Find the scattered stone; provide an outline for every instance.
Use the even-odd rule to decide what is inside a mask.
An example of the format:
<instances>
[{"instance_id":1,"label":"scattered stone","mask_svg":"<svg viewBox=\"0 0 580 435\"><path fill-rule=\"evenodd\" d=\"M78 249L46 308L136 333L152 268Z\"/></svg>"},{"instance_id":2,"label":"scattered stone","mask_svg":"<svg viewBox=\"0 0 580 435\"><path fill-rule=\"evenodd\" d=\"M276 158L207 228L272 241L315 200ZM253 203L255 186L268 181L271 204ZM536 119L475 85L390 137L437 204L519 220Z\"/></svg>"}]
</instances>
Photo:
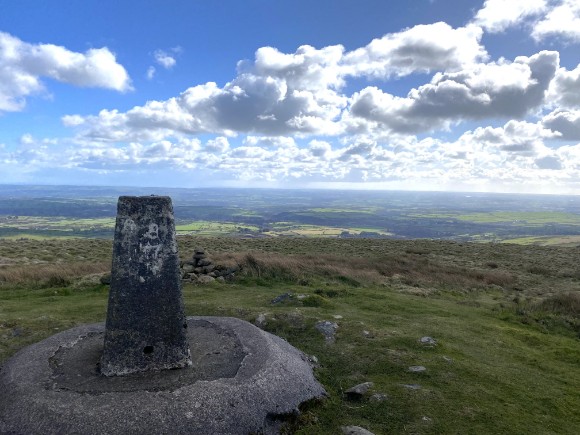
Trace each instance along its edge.
<instances>
[{"instance_id":1,"label":"scattered stone","mask_svg":"<svg viewBox=\"0 0 580 435\"><path fill-rule=\"evenodd\" d=\"M421 385L417 384L402 384L403 387L408 389L415 390L419 390L423 387Z\"/></svg>"},{"instance_id":2,"label":"scattered stone","mask_svg":"<svg viewBox=\"0 0 580 435\"><path fill-rule=\"evenodd\" d=\"M212 277L207 275L199 275L197 279L197 283L202 284L208 284L215 281L215 278Z\"/></svg>"},{"instance_id":3,"label":"scattered stone","mask_svg":"<svg viewBox=\"0 0 580 435\"><path fill-rule=\"evenodd\" d=\"M423 416L422 419L422 421L427 422L431 422L432 420L433 419L427 416Z\"/></svg>"},{"instance_id":4,"label":"scattered stone","mask_svg":"<svg viewBox=\"0 0 580 435\"><path fill-rule=\"evenodd\" d=\"M435 339L431 337L427 336L425 336L420 338L420 343L426 345L430 346L434 346L438 344L437 343Z\"/></svg>"},{"instance_id":5,"label":"scattered stone","mask_svg":"<svg viewBox=\"0 0 580 435\"><path fill-rule=\"evenodd\" d=\"M285 293L283 294L278 296L273 299L272 299L271 303L272 305L280 303L290 299L293 297L292 293Z\"/></svg>"},{"instance_id":6,"label":"scattered stone","mask_svg":"<svg viewBox=\"0 0 580 435\"><path fill-rule=\"evenodd\" d=\"M345 391L345 393L349 399L353 399L357 400L362 398L374 385L372 382L365 382L360 384L359 384L352 387Z\"/></svg>"},{"instance_id":7,"label":"scattered stone","mask_svg":"<svg viewBox=\"0 0 580 435\"><path fill-rule=\"evenodd\" d=\"M104 285L110 285L111 283L111 273L108 273L104 275L100 278L100 283Z\"/></svg>"},{"instance_id":8,"label":"scattered stone","mask_svg":"<svg viewBox=\"0 0 580 435\"><path fill-rule=\"evenodd\" d=\"M221 283L225 283L226 281L224 277L222 276L218 276L216 279L217 281Z\"/></svg>"},{"instance_id":9,"label":"scattered stone","mask_svg":"<svg viewBox=\"0 0 580 435\"><path fill-rule=\"evenodd\" d=\"M408 369L409 372L418 373L425 372L426 370L427 369L423 366L410 366Z\"/></svg>"},{"instance_id":10,"label":"scattered stone","mask_svg":"<svg viewBox=\"0 0 580 435\"><path fill-rule=\"evenodd\" d=\"M374 338L374 333L373 335L370 331L366 330L364 330L363 329L362 334L365 338Z\"/></svg>"},{"instance_id":11,"label":"scattered stone","mask_svg":"<svg viewBox=\"0 0 580 435\"><path fill-rule=\"evenodd\" d=\"M343 316L341 315L333 315L333 318L338 320L343 319Z\"/></svg>"},{"instance_id":12,"label":"scattered stone","mask_svg":"<svg viewBox=\"0 0 580 435\"><path fill-rule=\"evenodd\" d=\"M254 323L255 325L261 329L262 329L266 326L267 322L266 317L264 313L260 313L257 317Z\"/></svg>"},{"instance_id":13,"label":"scattered stone","mask_svg":"<svg viewBox=\"0 0 580 435\"><path fill-rule=\"evenodd\" d=\"M344 435L373 435L375 434L361 427L357 426L342 426L341 429Z\"/></svg>"},{"instance_id":14,"label":"scattered stone","mask_svg":"<svg viewBox=\"0 0 580 435\"><path fill-rule=\"evenodd\" d=\"M313 366L317 367L319 366L319 362L318 358L314 355L307 356L309 361Z\"/></svg>"},{"instance_id":15,"label":"scattered stone","mask_svg":"<svg viewBox=\"0 0 580 435\"><path fill-rule=\"evenodd\" d=\"M316 323L315 328L324 335L327 342L334 342L335 338L336 330L339 328L337 323L324 320Z\"/></svg>"},{"instance_id":16,"label":"scattered stone","mask_svg":"<svg viewBox=\"0 0 580 435\"><path fill-rule=\"evenodd\" d=\"M453 359L447 356L443 356L442 358L447 362L449 363L453 363Z\"/></svg>"},{"instance_id":17,"label":"scattered stone","mask_svg":"<svg viewBox=\"0 0 580 435\"><path fill-rule=\"evenodd\" d=\"M388 395L384 393L376 393L372 395L371 395L369 399L369 401L374 402L382 402L388 400Z\"/></svg>"},{"instance_id":18,"label":"scattered stone","mask_svg":"<svg viewBox=\"0 0 580 435\"><path fill-rule=\"evenodd\" d=\"M187 273L195 272L194 271L195 267L191 264L185 263L182 268L182 272Z\"/></svg>"},{"instance_id":19,"label":"scattered stone","mask_svg":"<svg viewBox=\"0 0 580 435\"><path fill-rule=\"evenodd\" d=\"M302 300L306 298L308 296L304 294L299 294L298 296L297 294L297 299L300 300Z\"/></svg>"}]
</instances>

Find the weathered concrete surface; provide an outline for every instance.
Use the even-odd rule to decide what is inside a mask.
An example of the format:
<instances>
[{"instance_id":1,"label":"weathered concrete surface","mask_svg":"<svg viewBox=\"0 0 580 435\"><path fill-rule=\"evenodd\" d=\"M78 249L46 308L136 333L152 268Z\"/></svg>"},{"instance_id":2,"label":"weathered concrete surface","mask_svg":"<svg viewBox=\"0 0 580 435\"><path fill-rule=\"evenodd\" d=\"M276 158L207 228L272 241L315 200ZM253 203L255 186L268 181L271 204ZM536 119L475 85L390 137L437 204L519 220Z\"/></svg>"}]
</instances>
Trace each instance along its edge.
<instances>
[{"instance_id":1,"label":"weathered concrete surface","mask_svg":"<svg viewBox=\"0 0 580 435\"><path fill-rule=\"evenodd\" d=\"M118 206L113 251L112 273L101 369L104 375L123 375L136 372L186 367L192 364L186 338L186 325L183 307L180 274L172 204L170 197L152 196L137 197L121 196L118 201Z\"/></svg>"},{"instance_id":2,"label":"weathered concrete surface","mask_svg":"<svg viewBox=\"0 0 580 435\"><path fill-rule=\"evenodd\" d=\"M222 434L277 433L276 416L293 413L302 402L324 396L325 390L315 379L306 356L283 340L239 319L210 317L189 317L188 322L189 343L193 351L193 367L155 372L136 373L121 377L108 377L99 375L97 367L105 324L84 325L58 334L22 350L4 364L0 372L0 432L18 434L60 434L65 433L106 434Z\"/></svg>"}]
</instances>

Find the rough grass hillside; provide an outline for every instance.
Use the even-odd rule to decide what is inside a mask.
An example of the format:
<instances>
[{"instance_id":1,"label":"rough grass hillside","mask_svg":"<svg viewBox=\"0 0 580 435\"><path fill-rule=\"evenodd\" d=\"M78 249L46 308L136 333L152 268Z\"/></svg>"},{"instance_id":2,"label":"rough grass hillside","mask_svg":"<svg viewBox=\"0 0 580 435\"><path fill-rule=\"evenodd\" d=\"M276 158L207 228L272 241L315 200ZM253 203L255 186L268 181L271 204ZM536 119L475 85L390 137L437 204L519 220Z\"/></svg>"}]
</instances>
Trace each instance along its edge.
<instances>
[{"instance_id":1,"label":"rough grass hillside","mask_svg":"<svg viewBox=\"0 0 580 435\"><path fill-rule=\"evenodd\" d=\"M240 267L234 282L203 285L186 284L183 291L188 315L230 315L254 322L259 318L263 328L281 336L319 361L316 375L330 394L324 402L306 404L300 417L289 420L286 433L317 434L337 434L344 425L358 425L375 433L576 434L580 419L580 249L496 244L472 244L419 240L411 241L348 239L253 239L180 237L180 256L189 258L196 246L205 248L213 262ZM24 346L79 323L105 320L108 287L100 284L99 277L110 268L111 242L104 240L0 240L0 362ZM375 385L364 398L354 401L345 396L346 389L367 380ZM314 326L323 319L338 324L334 342L328 342ZM425 336L434 338L436 345L419 342ZM273 298L288 293L280 303L272 304ZM426 370L417 372L409 368L419 366Z\"/></svg>"}]
</instances>

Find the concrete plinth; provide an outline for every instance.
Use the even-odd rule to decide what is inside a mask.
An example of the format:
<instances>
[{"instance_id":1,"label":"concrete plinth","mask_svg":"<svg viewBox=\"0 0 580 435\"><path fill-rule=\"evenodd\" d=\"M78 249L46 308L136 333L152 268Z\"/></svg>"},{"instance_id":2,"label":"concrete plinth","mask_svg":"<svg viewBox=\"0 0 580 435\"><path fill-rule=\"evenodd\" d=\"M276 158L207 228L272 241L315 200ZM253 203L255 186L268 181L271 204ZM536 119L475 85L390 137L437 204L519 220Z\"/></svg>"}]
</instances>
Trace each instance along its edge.
<instances>
[{"instance_id":1,"label":"concrete plinth","mask_svg":"<svg viewBox=\"0 0 580 435\"><path fill-rule=\"evenodd\" d=\"M4 364L0 372L0 433L21 434L56 434L71 433L94 434L222 434L277 433L277 417L294 412L302 402L326 395L323 387L315 380L309 363L305 355L281 339L239 319L211 317L189 317L187 321L187 338L192 351L192 366L175 370L151 371L108 377L99 373L98 365L103 348L104 324L84 325L58 334L22 350Z\"/></svg>"}]
</instances>

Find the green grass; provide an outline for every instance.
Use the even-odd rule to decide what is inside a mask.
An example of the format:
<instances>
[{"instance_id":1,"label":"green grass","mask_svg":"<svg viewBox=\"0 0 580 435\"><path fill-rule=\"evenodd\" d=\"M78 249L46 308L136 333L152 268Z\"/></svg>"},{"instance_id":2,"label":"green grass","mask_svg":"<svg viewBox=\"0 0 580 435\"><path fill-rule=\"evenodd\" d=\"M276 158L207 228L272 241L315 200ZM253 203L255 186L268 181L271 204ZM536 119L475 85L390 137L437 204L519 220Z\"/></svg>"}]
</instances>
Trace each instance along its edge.
<instances>
[{"instance_id":1,"label":"green grass","mask_svg":"<svg viewBox=\"0 0 580 435\"><path fill-rule=\"evenodd\" d=\"M308 239L252 239L183 237L179 239L181 257L190 256L196 246L205 247L213 261L243 265L235 283L203 286L184 285L184 298L187 315L233 316L253 322L261 312L267 317L265 329L284 338L303 351L318 358L320 364L315 373L330 395L325 401L307 405L288 431L300 434L337 434L342 425L359 425L375 433L461 434L575 434L580 426L580 311L580 277L576 249L509 245L488 245L422 241ZM50 283L24 275L23 258L76 252L83 247L78 240L61 241L28 241L22 245L10 241L0 246L0 257L7 264L0 269L0 362L20 348L73 325L105 320L107 288L88 278L79 284L82 269L63 266L62 286L56 276ZM343 391L365 380L375 383L372 392L388 394L385 402L347 401ZM319 320L336 321L339 325L335 344L328 345L313 326ZM85 246L86 256L107 264L109 241L93 241ZM286 291L296 296L276 306L269 301ZM438 346L426 348L417 341L423 336L435 337ZM428 369L423 373L409 373L408 366L423 365ZM420 384L420 390L407 389L406 384Z\"/></svg>"},{"instance_id":2,"label":"green grass","mask_svg":"<svg viewBox=\"0 0 580 435\"><path fill-rule=\"evenodd\" d=\"M195 221L190 223L176 225L176 231L179 233L195 232L202 235L210 235L219 234L224 235L239 232L241 228L242 230L259 231L258 227L250 225L223 222L205 221Z\"/></svg>"},{"instance_id":3,"label":"green grass","mask_svg":"<svg viewBox=\"0 0 580 435\"><path fill-rule=\"evenodd\" d=\"M511 222L520 224L525 223L531 225L543 225L549 223L553 223L575 225L580 225L580 215L570 213L558 212L488 212L484 213L476 213L453 216L457 219L477 223L488 223Z\"/></svg>"}]
</instances>

